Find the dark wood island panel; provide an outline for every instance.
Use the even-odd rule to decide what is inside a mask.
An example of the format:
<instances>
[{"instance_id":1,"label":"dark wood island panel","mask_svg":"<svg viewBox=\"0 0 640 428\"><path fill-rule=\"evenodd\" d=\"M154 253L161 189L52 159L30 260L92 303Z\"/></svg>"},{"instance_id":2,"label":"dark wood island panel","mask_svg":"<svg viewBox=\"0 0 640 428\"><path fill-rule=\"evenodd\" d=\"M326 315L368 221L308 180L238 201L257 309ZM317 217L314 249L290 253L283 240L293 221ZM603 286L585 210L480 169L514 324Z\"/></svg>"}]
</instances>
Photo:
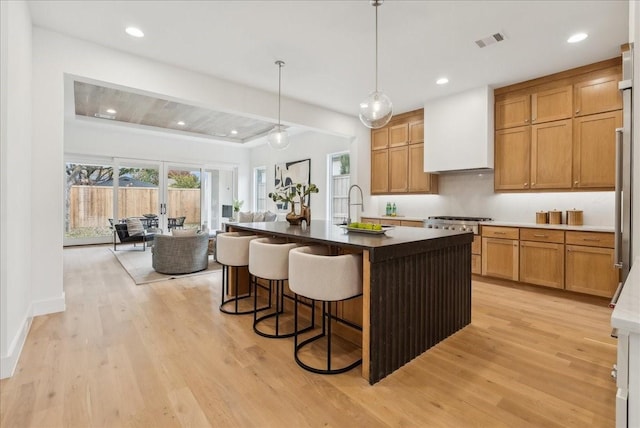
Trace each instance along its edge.
<instances>
[{"instance_id":1,"label":"dark wood island panel","mask_svg":"<svg viewBox=\"0 0 640 428\"><path fill-rule=\"evenodd\" d=\"M308 227L292 226L285 222L249 223L235 223L227 225L227 229L251 231L262 235L286 237L290 240L329 245L363 252L363 326L362 343L363 357L362 374L372 385L471 322L471 245L474 234L443 230L400 227L387 231L385 235L372 235L357 233L347 233L341 228L324 221L314 221Z\"/></svg>"}]
</instances>

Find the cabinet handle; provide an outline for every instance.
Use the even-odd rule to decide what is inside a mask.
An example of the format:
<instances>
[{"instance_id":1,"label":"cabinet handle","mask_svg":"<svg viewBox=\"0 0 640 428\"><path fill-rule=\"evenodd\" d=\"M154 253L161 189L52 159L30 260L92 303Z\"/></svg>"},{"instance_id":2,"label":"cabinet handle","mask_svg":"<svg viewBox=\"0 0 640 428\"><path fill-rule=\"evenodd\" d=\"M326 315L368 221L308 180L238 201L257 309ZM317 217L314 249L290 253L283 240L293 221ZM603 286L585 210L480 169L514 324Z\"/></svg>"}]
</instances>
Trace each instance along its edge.
<instances>
[{"instance_id":1,"label":"cabinet handle","mask_svg":"<svg viewBox=\"0 0 640 428\"><path fill-rule=\"evenodd\" d=\"M494 234L499 235L504 235L507 233L505 232L497 231L495 232L494 233Z\"/></svg>"},{"instance_id":2,"label":"cabinet handle","mask_svg":"<svg viewBox=\"0 0 640 428\"><path fill-rule=\"evenodd\" d=\"M526 123L529 122L529 119L524 119L525 124Z\"/></svg>"},{"instance_id":3,"label":"cabinet handle","mask_svg":"<svg viewBox=\"0 0 640 428\"><path fill-rule=\"evenodd\" d=\"M535 182L533 182L531 184L533 188L535 186Z\"/></svg>"},{"instance_id":4,"label":"cabinet handle","mask_svg":"<svg viewBox=\"0 0 640 428\"><path fill-rule=\"evenodd\" d=\"M599 242L600 240L601 239L593 238L583 238L584 241L589 242Z\"/></svg>"},{"instance_id":5,"label":"cabinet handle","mask_svg":"<svg viewBox=\"0 0 640 428\"><path fill-rule=\"evenodd\" d=\"M526 188L528 184L526 181L523 186L524 187Z\"/></svg>"},{"instance_id":6,"label":"cabinet handle","mask_svg":"<svg viewBox=\"0 0 640 428\"><path fill-rule=\"evenodd\" d=\"M574 181L574 185L578 185L579 183L579 181Z\"/></svg>"},{"instance_id":7,"label":"cabinet handle","mask_svg":"<svg viewBox=\"0 0 640 428\"><path fill-rule=\"evenodd\" d=\"M580 109L577 109L575 113L578 114L580 111Z\"/></svg>"},{"instance_id":8,"label":"cabinet handle","mask_svg":"<svg viewBox=\"0 0 640 428\"><path fill-rule=\"evenodd\" d=\"M534 234L534 237L545 238L547 238L547 235L539 234Z\"/></svg>"}]
</instances>

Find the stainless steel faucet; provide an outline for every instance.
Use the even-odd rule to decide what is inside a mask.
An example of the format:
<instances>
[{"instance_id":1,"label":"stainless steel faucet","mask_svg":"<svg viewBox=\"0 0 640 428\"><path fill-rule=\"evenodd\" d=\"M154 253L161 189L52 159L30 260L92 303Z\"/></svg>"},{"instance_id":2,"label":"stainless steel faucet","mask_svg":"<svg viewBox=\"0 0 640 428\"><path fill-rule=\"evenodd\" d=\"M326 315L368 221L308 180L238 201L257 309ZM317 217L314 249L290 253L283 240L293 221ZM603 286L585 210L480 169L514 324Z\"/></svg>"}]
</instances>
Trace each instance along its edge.
<instances>
[{"instance_id":1,"label":"stainless steel faucet","mask_svg":"<svg viewBox=\"0 0 640 428\"><path fill-rule=\"evenodd\" d=\"M363 197L363 193L362 189L357 185L355 184L350 186L348 194L348 210L347 217L346 221L347 225L351 223L351 219L350 215L351 211L351 206L354 205L360 205L361 207L361 212L364 211ZM361 201L360 203L351 203L351 191L354 187L358 189L360 191Z\"/></svg>"}]
</instances>

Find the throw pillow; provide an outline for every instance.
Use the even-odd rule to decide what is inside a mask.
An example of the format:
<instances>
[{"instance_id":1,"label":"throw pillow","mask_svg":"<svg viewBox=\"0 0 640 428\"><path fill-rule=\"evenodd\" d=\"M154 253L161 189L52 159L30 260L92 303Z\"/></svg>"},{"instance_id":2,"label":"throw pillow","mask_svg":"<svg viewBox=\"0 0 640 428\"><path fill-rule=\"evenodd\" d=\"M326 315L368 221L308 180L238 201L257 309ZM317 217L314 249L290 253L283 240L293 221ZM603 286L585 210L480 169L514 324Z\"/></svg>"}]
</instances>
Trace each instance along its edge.
<instances>
[{"instance_id":1,"label":"throw pillow","mask_svg":"<svg viewBox=\"0 0 640 428\"><path fill-rule=\"evenodd\" d=\"M193 228L191 229L173 229L172 231L172 235L175 236L192 236L196 235L197 231L197 229Z\"/></svg>"},{"instance_id":2,"label":"throw pillow","mask_svg":"<svg viewBox=\"0 0 640 428\"><path fill-rule=\"evenodd\" d=\"M266 211L264 214L264 221L267 222L276 221L277 217L277 214L269 211Z\"/></svg>"},{"instance_id":3,"label":"throw pillow","mask_svg":"<svg viewBox=\"0 0 640 428\"><path fill-rule=\"evenodd\" d=\"M247 222L253 222L253 213L251 212L239 212L238 215L238 222L242 223Z\"/></svg>"},{"instance_id":4,"label":"throw pillow","mask_svg":"<svg viewBox=\"0 0 640 428\"><path fill-rule=\"evenodd\" d=\"M127 218L126 221L128 233L131 236L144 234L144 228L142 223L139 218Z\"/></svg>"},{"instance_id":5,"label":"throw pillow","mask_svg":"<svg viewBox=\"0 0 640 428\"><path fill-rule=\"evenodd\" d=\"M253 214L253 222L261 222L265 221L264 218L264 212L257 212Z\"/></svg>"}]
</instances>

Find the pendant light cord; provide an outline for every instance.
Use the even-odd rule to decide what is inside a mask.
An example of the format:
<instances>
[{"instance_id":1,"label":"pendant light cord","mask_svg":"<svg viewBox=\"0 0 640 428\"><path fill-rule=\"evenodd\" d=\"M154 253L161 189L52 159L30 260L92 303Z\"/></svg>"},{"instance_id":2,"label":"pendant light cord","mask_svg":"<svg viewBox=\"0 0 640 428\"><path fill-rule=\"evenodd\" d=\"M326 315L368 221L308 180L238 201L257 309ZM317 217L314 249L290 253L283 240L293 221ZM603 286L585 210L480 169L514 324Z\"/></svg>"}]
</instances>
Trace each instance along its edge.
<instances>
[{"instance_id":1,"label":"pendant light cord","mask_svg":"<svg viewBox=\"0 0 640 428\"><path fill-rule=\"evenodd\" d=\"M378 92L378 9L379 5L377 2L375 5L375 91Z\"/></svg>"}]
</instances>

